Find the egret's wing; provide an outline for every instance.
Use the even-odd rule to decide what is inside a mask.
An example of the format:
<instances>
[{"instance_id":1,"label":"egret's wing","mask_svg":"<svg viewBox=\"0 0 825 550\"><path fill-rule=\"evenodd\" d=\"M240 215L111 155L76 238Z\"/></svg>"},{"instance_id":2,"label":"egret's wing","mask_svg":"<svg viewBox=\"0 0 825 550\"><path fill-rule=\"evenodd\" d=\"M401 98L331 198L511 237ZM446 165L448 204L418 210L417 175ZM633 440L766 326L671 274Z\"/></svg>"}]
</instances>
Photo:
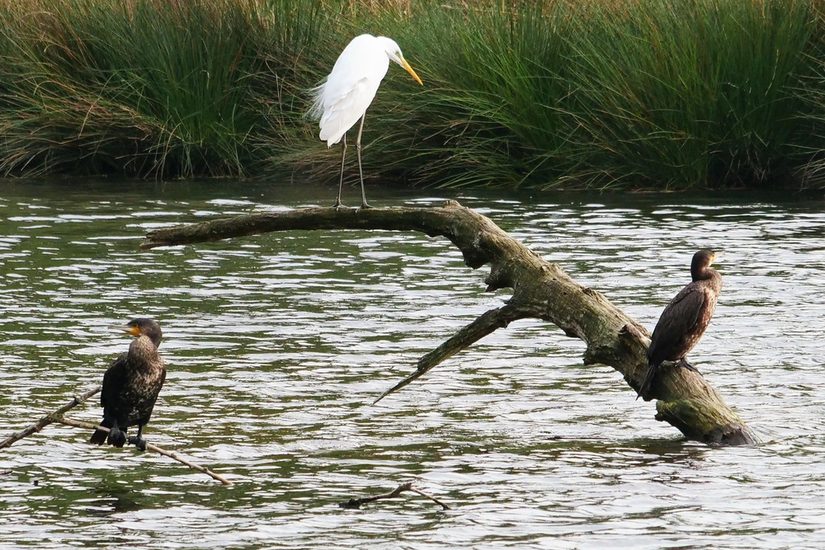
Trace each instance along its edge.
<instances>
[{"instance_id":1,"label":"egret's wing","mask_svg":"<svg viewBox=\"0 0 825 550\"><path fill-rule=\"evenodd\" d=\"M373 100L381 80L376 81L366 78L362 78L352 85L346 93L331 98L325 103L320 123L320 139L326 141L329 146L340 141L343 135L362 117Z\"/></svg>"},{"instance_id":2,"label":"egret's wing","mask_svg":"<svg viewBox=\"0 0 825 550\"><path fill-rule=\"evenodd\" d=\"M374 37L369 35L362 35L353 39L340 55L325 82L315 90L315 99L312 111L320 116L320 139L325 140L329 146L338 142L341 138L363 115L374 98L381 81L388 71L389 59Z\"/></svg>"}]
</instances>

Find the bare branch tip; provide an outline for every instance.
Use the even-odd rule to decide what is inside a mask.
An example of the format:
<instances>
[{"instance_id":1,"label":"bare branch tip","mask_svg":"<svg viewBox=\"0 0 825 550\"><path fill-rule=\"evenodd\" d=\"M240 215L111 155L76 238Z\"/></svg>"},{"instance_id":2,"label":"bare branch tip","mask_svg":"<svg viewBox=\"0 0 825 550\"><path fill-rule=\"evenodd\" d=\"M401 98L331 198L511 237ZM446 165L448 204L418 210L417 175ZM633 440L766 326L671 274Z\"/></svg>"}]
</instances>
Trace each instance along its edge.
<instances>
[{"instance_id":1,"label":"bare branch tip","mask_svg":"<svg viewBox=\"0 0 825 550\"><path fill-rule=\"evenodd\" d=\"M390 492L368 497L355 498L351 498L345 502L339 503L339 507L347 509L359 509L362 505L386 499L394 498L406 491L412 492L424 497L441 506L445 510L450 509L447 505L436 498L414 487L412 482L406 482L399 485Z\"/></svg>"}]
</instances>

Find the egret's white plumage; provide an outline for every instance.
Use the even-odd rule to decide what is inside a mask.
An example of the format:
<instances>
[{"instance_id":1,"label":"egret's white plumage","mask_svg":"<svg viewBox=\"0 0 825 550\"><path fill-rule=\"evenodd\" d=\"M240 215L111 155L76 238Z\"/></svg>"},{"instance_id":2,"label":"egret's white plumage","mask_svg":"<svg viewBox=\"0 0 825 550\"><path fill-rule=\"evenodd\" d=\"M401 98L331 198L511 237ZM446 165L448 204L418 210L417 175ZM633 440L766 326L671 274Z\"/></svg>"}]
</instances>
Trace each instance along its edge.
<instances>
[{"instance_id":1,"label":"egret's white plumage","mask_svg":"<svg viewBox=\"0 0 825 550\"><path fill-rule=\"evenodd\" d=\"M362 121L357 140L359 171L361 175L362 197L362 206L368 206L364 193L360 154L360 140L365 112L373 100L380 84L388 70L389 62L393 61L401 66L421 85L421 80L404 58L398 44L390 38L363 34L354 38L341 53L324 83L313 90L314 98L310 114L319 119L320 132L318 137L327 143L328 147L344 139L343 144L341 181L336 206L341 204L340 199L343 180L343 156L346 150L346 132L355 125L358 120Z\"/></svg>"}]
</instances>

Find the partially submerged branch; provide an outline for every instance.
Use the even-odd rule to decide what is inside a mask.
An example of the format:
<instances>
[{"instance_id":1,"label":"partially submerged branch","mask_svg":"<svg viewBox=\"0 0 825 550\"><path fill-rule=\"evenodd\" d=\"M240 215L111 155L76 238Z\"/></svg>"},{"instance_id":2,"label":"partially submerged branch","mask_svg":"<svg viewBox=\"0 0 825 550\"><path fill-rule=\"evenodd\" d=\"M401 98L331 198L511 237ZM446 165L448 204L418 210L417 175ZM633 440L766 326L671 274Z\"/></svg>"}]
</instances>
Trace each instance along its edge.
<instances>
[{"instance_id":1,"label":"partially submerged branch","mask_svg":"<svg viewBox=\"0 0 825 550\"><path fill-rule=\"evenodd\" d=\"M428 499L441 506L443 510L448 510L449 506L436 498L414 487L411 482L407 482L400 485L395 489L389 493L381 494L369 497L356 498L352 498L345 502L338 505L346 509L359 509L362 505L380 500L395 498L404 492L412 492Z\"/></svg>"},{"instance_id":2,"label":"partially submerged branch","mask_svg":"<svg viewBox=\"0 0 825 550\"><path fill-rule=\"evenodd\" d=\"M502 230L489 219L450 200L441 206L430 208L409 207L358 209L312 208L280 212L252 214L151 231L141 245L142 249L219 240L274 231L348 229L410 230L447 238L461 250L466 265L474 269L490 263L490 271L485 280L488 291L511 287L514 293L505 307L486 313L420 360L415 371L379 399L415 380L440 362L512 320L527 317L535 317L554 323L568 336L580 338L587 344L584 363L609 365L621 373L631 388L638 390L647 368L646 353L650 337L645 328L626 315L598 292L578 284L556 264L546 261ZM745 424L700 374L685 369L663 369L651 394L658 399L656 419L669 422L689 438L709 443L740 444L754 443L754 438Z\"/></svg>"},{"instance_id":3,"label":"partially submerged branch","mask_svg":"<svg viewBox=\"0 0 825 550\"><path fill-rule=\"evenodd\" d=\"M190 468L205 474L225 485L231 485L232 482L220 475L201 465L194 463L175 452L169 451L151 443L146 442L146 450L165 456L185 465ZM93 423L87 422L65 417L56 418L54 421L61 424L89 430L100 430L108 432L110 428Z\"/></svg>"},{"instance_id":4,"label":"partially submerged branch","mask_svg":"<svg viewBox=\"0 0 825 550\"><path fill-rule=\"evenodd\" d=\"M90 430L98 429L108 433L109 428L94 423L86 422L65 417L65 413L87 400L101 391L101 386L97 386L79 396L75 396L69 403L46 415L30 426L8 437L0 443L0 448L5 448L22 439L40 431L45 427L53 423L57 423ZM207 468L194 463L174 452L169 451L147 442L146 449L171 458L193 469L206 474L225 485L231 485L231 482L222 476L213 472Z\"/></svg>"},{"instance_id":5,"label":"partially submerged branch","mask_svg":"<svg viewBox=\"0 0 825 550\"><path fill-rule=\"evenodd\" d=\"M67 412L101 391L101 386L100 385L89 390L80 396L74 396L69 403L46 415L36 422L23 430L8 437L0 443L0 449L10 446L17 441L40 431L46 426L55 422Z\"/></svg>"}]
</instances>

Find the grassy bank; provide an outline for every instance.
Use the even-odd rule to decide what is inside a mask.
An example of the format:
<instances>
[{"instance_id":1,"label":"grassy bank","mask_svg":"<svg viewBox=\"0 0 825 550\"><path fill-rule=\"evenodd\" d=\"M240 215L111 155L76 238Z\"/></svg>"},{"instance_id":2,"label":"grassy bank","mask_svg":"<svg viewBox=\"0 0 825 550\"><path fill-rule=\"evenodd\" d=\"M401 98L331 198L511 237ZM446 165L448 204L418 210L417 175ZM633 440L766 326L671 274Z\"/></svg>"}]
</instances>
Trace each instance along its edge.
<instances>
[{"instance_id":1,"label":"grassy bank","mask_svg":"<svg viewBox=\"0 0 825 550\"><path fill-rule=\"evenodd\" d=\"M128 0L0 1L0 174L109 173L147 177L264 176L296 168L324 178L336 178L339 156L316 139L316 125L303 116L307 103L306 89L320 82L349 38L363 31L395 37L426 84L420 88L393 66L370 111L365 132L365 169L370 177L416 185L567 186L681 188L700 186L825 186L825 19L821 0L622 0L562 0L544 3L483 1L470 4L429 1L376 3L299 0Z\"/></svg>"}]
</instances>

